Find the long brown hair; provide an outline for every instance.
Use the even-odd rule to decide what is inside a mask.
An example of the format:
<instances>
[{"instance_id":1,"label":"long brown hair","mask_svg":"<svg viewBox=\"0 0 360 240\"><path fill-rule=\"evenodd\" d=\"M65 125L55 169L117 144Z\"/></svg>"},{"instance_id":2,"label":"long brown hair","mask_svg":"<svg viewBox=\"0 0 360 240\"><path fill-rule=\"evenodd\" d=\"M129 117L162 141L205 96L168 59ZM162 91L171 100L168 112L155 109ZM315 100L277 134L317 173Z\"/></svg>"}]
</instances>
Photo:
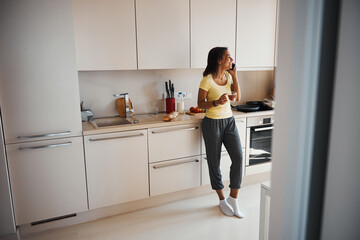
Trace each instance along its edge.
<instances>
[{"instance_id":1,"label":"long brown hair","mask_svg":"<svg viewBox=\"0 0 360 240\"><path fill-rule=\"evenodd\" d=\"M215 47L211 49L208 54L207 65L203 73L203 75L204 77L208 75L209 74L213 74L214 76L217 74L219 65L218 62L219 59L220 61L228 48L226 47Z\"/></svg>"}]
</instances>

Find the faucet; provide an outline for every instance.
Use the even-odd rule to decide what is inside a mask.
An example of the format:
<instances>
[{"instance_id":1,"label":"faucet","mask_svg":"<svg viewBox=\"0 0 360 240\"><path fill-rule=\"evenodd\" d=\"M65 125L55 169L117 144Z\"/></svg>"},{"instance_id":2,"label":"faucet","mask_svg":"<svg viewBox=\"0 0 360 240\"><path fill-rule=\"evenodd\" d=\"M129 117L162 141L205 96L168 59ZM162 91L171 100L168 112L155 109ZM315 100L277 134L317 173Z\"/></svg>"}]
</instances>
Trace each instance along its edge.
<instances>
[{"instance_id":1,"label":"faucet","mask_svg":"<svg viewBox=\"0 0 360 240\"><path fill-rule=\"evenodd\" d=\"M121 93L119 94L115 94L112 96L117 97L122 97L123 95L125 102L125 112L126 118L130 118L130 113L133 113L134 111L135 110L133 108L131 103L131 110L130 107L130 103L128 93Z\"/></svg>"}]
</instances>

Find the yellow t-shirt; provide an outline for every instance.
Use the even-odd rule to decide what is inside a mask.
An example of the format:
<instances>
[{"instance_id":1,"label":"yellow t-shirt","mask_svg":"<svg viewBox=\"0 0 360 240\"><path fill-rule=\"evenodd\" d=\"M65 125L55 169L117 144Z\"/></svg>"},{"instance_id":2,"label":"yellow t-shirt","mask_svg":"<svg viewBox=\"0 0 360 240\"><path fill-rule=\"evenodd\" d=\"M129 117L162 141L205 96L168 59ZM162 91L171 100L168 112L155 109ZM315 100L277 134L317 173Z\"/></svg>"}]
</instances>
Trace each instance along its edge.
<instances>
[{"instance_id":1,"label":"yellow t-shirt","mask_svg":"<svg viewBox=\"0 0 360 240\"><path fill-rule=\"evenodd\" d=\"M217 100L225 93L231 93L231 85L233 82L231 75L226 71L225 70L225 75L227 79L227 84L223 86L218 85L214 80L211 74L209 74L202 79L200 84L200 88L208 92L207 97L207 101L210 102ZM233 116L233 114L231 110L230 101L228 101L223 105L219 105L206 110L206 112L205 116L209 118L215 119L219 119L226 118Z\"/></svg>"}]
</instances>

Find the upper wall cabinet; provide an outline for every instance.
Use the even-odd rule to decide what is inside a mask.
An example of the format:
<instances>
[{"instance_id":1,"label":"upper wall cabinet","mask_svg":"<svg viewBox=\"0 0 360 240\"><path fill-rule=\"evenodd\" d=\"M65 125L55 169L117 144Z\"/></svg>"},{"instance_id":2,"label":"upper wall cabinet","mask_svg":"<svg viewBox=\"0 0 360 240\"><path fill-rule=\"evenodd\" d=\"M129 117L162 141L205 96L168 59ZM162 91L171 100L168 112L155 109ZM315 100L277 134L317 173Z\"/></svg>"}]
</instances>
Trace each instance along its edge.
<instances>
[{"instance_id":1,"label":"upper wall cabinet","mask_svg":"<svg viewBox=\"0 0 360 240\"><path fill-rule=\"evenodd\" d=\"M136 50L135 15L135 5L134 0L73 0L74 17L75 35L78 70L126 70L137 69Z\"/></svg>"},{"instance_id":2,"label":"upper wall cabinet","mask_svg":"<svg viewBox=\"0 0 360 240\"><path fill-rule=\"evenodd\" d=\"M276 18L277 0L238 0L237 27L237 44L236 61L238 70L245 69L258 68L270 69L274 67L275 39Z\"/></svg>"},{"instance_id":3,"label":"upper wall cabinet","mask_svg":"<svg viewBox=\"0 0 360 240\"><path fill-rule=\"evenodd\" d=\"M191 68L205 68L207 64L207 57L210 49L217 46L227 46L231 55L235 58L235 42L236 20L236 0L191 0Z\"/></svg>"},{"instance_id":4,"label":"upper wall cabinet","mask_svg":"<svg viewBox=\"0 0 360 240\"><path fill-rule=\"evenodd\" d=\"M138 69L160 69L183 68L189 68L190 64L189 11L189 0L136 0L137 37L138 49Z\"/></svg>"}]
</instances>

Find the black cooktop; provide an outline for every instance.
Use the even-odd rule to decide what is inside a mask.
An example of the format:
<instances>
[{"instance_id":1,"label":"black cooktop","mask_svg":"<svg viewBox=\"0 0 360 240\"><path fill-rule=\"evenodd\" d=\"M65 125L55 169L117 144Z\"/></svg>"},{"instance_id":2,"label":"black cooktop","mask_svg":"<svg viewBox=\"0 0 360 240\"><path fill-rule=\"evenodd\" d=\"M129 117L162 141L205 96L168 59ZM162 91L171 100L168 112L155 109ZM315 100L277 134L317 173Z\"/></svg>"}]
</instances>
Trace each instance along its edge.
<instances>
[{"instance_id":1,"label":"black cooktop","mask_svg":"<svg viewBox=\"0 0 360 240\"><path fill-rule=\"evenodd\" d=\"M275 109L265 104L264 102L260 101L249 101L245 103L247 104L246 105L242 105L232 106L234 108L238 111L245 112L263 111L267 111Z\"/></svg>"}]
</instances>

